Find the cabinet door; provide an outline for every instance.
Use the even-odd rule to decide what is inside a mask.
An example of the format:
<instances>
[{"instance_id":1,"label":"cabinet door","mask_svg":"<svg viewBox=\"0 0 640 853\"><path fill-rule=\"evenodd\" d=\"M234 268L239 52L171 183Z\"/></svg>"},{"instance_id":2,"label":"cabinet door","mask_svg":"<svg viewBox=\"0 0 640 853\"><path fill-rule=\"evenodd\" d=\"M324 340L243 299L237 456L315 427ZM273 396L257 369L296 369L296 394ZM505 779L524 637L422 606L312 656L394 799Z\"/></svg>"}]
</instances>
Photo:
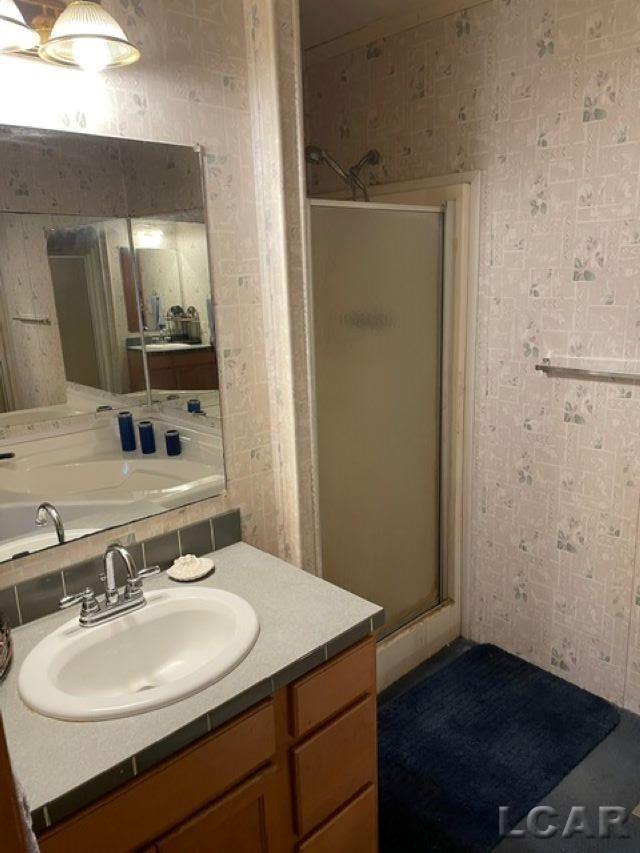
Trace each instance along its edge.
<instances>
[{"instance_id":1,"label":"cabinet door","mask_svg":"<svg viewBox=\"0 0 640 853\"><path fill-rule=\"evenodd\" d=\"M177 379L177 389L182 390L217 390L219 386L216 356L215 351L211 350L181 353L179 352L174 355L174 363Z\"/></svg>"},{"instance_id":2,"label":"cabinet door","mask_svg":"<svg viewBox=\"0 0 640 853\"><path fill-rule=\"evenodd\" d=\"M155 365L152 358L149 365L150 375L150 383L152 388L158 390L165 390L169 391L178 389L178 381L176 371L172 366L168 367L159 367Z\"/></svg>"},{"instance_id":3,"label":"cabinet door","mask_svg":"<svg viewBox=\"0 0 640 853\"><path fill-rule=\"evenodd\" d=\"M269 700L151 770L44 834L40 840L41 853L66 853L89 850L93 853L126 853L143 848L156 838L167 839L180 828L187 826L186 821L205 814L212 804L216 805L239 790L243 779L255 779L261 768L270 766L276 755L276 726L273 701ZM209 846L200 849L227 852L223 847ZM4 852L0 831L0 851Z\"/></svg>"},{"instance_id":4,"label":"cabinet door","mask_svg":"<svg viewBox=\"0 0 640 853\"><path fill-rule=\"evenodd\" d=\"M127 354L129 375L129 391L132 392L143 390L146 388L142 356L141 351L127 350Z\"/></svg>"},{"instance_id":5,"label":"cabinet door","mask_svg":"<svg viewBox=\"0 0 640 853\"><path fill-rule=\"evenodd\" d=\"M0 715L0 845L0 849L20 853L27 850L21 818L21 814L15 787L4 731L1 713Z\"/></svg>"},{"instance_id":6,"label":"cabinet door","mask_svg":"<svg viewBox=\"0 0 640 853\"><path fill-rule=\"evenodd\" d=\"M265 771L242 785L223 798L197 814L191 819L166 836L155 843L155 849L160 853L232 853L265 853L276 849L267 842L272 836L270 825L277 811L272 808L273 784L274 771Z\"/></svg>"}]
</instances>

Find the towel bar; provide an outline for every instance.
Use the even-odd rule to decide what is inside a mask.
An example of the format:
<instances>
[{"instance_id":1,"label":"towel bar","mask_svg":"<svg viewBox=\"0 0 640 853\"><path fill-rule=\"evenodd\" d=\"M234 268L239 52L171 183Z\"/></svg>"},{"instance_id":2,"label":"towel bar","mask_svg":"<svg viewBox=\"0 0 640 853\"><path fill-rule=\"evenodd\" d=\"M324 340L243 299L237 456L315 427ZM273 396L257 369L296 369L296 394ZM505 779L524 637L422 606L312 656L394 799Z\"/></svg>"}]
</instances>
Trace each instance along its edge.
<instances>
[{"instance_id":1,"label":"towel bar","mask_svg":"<svg viewBox=\"0 0 640 853\"><path fill-rule=\"evenodd\" d=\"M640 382L640 374L629 373L613 371L555 365L552 365L550 358L544 358L542 363L535 366L536 370L544 373L549 376L554 376L568 378L580 378L593 380L614 382L618 381L627 382Z\"/></svg>"}]
</instances>

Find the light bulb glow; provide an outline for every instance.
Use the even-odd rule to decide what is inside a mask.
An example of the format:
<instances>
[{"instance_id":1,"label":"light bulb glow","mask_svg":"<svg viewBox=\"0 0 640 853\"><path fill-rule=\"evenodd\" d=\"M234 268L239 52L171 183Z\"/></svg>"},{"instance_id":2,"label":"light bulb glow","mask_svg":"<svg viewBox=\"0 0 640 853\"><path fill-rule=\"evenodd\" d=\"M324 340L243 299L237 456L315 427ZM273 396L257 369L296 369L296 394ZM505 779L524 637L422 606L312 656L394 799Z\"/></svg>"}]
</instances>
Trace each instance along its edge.
<instances>
[{"instance_id":1,"label":"light bulb glow","mask_svg":"<svg viewBox=\"0 0 640 853\"><path fill-rule=\"evenodd\" d=\"M60 68L37 62L26 62L18 55L0 56L0 98L2 105L2 121L6 124L68 130L67 124L61 124L62 116L71 116L84 123L74 125L73 129L84 132L108 133L114 119L114 108L106 81L103 77L77 72L69 68ZM15 86L16 80L20 80L20 86Z\"/></svg>"},{"instance_id":2,"label":"light bulb glow","mask_svg":"<svg viewBox=\"0 0 640 853\"><path fill-rule=\"evenodd\" d=\"M161 248L164 237L164 232L160 229L144 229L146 230L139 231L136 236L136 242L140 248Z\"/></svg>"},{"instance_id":3,"label":"light bulb glow","mask_svg":"<svg viewBox=\"0 0 640 853\"><path fill-rule=\"evenodd\" d=\"M0 52L9 52L33 49L38 46L40 39L38 33L27 25L14 0L0 0Z\"/></svg>"},{"instance_id":4,"label":"light bulb glow","mask_svg":"<svg viewBox=\"0 0 640 853\"><path fill-rule=\"evenodd\" d=\"M50 39L39 48L39 56L46 61L57 64L83 68L88 71L97 72L110 68L127 65L137 61L140 57L140 51L128 41L124 32L118 23L108 12L95 2L88 0L73 0L57 20L52 30Z\"/></svg>"},{"instance_id":5,"label":"light bulb glow","mask_svg":"<svg viewBox=\"0 0 640 853\"><path fill-rule=\"evenodd\" d=\"M107 44L101 38L85 38L76 40L73 46L73 56L74 62L84 70L93 73L99 73L109 66L111 59L111 55Z\"/></svg>"}]
</instances>

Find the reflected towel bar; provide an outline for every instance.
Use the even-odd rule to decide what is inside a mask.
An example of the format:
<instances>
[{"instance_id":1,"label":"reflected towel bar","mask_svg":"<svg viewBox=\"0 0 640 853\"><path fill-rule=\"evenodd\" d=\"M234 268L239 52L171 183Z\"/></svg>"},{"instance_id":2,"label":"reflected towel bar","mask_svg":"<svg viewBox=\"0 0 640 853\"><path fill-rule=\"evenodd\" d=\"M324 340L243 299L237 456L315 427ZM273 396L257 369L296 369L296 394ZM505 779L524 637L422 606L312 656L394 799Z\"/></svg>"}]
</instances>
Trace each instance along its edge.
<instances>
[{"instance_id":1,"label":"reflected towel bar","mask_svg":"<svg viewBox=\"0 0 640 853\"><path fill-rule=\"evenodd\" d=\"M640 382L640 374L582 368L557 365L552 365L550 359L546 358L541 361L543 363L535 365L535 369L548 375L567 378L580 378L589 380L605 381L614 382L618 381L627 382Z\"/></svg>"},{"instance_id":2,"label":"reflected towel bar","mask_svg":"<svg viewBox=\"0 0 640 853\"><path fill-rule=\"evenodd\" d=\"M41 317L30 315L19 315L12 318L15 321L28 324L51 326L52 324L50 317Z\"/></svg>"}]
</instances>

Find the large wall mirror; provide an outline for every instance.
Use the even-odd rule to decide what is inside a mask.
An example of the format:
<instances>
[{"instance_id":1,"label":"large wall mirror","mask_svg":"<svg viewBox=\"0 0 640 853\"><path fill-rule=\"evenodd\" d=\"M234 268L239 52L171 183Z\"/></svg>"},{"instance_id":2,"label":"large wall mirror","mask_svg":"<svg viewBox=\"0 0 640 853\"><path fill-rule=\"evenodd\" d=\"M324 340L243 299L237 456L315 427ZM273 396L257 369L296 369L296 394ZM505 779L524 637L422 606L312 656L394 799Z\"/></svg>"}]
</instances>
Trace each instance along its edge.
<instances>
[{"instance_id":1,"label":"large wall mirror","mask_svg":"<svg viewBox=\"0 0 640 853\"><path fill-rule=\"evenodd\" d=\"M0 127L0 562L219 494L225 486L214 318L206 223L202 151L186 147L13 127Z\"/></svg>"}]
</instances>

